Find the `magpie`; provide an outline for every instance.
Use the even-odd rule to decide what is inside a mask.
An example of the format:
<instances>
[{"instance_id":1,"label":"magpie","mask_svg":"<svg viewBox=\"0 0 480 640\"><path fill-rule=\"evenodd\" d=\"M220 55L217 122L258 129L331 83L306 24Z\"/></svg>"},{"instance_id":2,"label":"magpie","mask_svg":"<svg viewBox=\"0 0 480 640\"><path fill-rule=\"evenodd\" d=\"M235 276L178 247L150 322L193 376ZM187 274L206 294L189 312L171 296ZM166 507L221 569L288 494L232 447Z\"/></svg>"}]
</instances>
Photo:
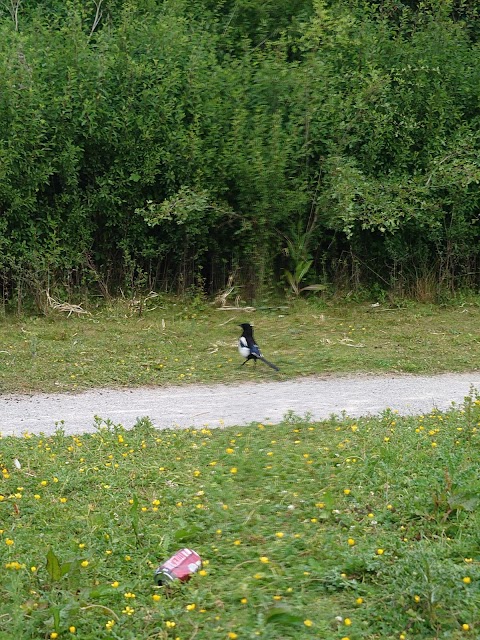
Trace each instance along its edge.
<instances>
[{"instance_id":1,"label":"magpie","mask_svg":"<svg viewBox=\"0 0 480 640\"><path fill-rule=\"evenodd\" d=\"M243 323L239 325L243 331L239 339L238 348L239 352L245 359L241 366L242 366L249 360L254 359L255 366L258 358L274 370L279 371L279 368L264 358L258 346L255 342L253 335L253 327L248 323Z\"/></svg>"}]
</instances>

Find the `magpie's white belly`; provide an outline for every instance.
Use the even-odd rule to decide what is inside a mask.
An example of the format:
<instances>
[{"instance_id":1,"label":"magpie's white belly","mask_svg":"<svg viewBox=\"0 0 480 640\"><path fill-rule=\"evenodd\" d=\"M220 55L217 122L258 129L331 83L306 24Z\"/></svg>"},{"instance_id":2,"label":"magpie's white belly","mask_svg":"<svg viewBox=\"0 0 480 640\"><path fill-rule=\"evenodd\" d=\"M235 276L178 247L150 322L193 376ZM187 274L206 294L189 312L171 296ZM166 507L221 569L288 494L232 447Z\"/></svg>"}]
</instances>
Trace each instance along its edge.
<instances>
[{"instance_id":1,"label":"magpie's white belly","mask_svg":"<svg viewBox=\"0 0 480 640\"><path fill-rule=\"evenodd\" d=\"M239 354L245 358L247 358L250 354L250 349L247 347L240 344L239 344L238 348Z\"/></svg>"}]
</instances>

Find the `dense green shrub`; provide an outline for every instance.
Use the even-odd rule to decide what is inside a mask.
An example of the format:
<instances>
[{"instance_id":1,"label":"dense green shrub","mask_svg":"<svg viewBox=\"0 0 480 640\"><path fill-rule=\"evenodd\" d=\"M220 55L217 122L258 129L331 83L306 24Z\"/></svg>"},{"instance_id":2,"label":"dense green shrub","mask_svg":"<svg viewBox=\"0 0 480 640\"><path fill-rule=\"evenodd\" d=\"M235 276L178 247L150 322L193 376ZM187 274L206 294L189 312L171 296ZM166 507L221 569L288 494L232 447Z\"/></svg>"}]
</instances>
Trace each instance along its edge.
<instances>
[{"instance_id":1,"label":"dense green shrub","mask_svg":"<svg viewBox=\"0 0 480 640\"><path fill-rule=\"evenodd\" d=\"M45 290L62 288L66 296L97 284L104 295L141 288L179 290L200 286L212 293L222 287L233 272L246 297L259 296L266 283L280 282L282 273L297 269L291 250L293 239L308 235L308 261L313 260L303 285L323 280L342 287L376 283L388 289L418 294L428 280L431 292L478 284L479 136L480 59L478 38L480 19L474 3L432 0L428 3L307 0L259 3L248 0L223 3L143 0L56 3L52 1L15 3L0 10L0 271L5 299L19 303L29 293L40 303Z\"/></svg>"}]
</instances>

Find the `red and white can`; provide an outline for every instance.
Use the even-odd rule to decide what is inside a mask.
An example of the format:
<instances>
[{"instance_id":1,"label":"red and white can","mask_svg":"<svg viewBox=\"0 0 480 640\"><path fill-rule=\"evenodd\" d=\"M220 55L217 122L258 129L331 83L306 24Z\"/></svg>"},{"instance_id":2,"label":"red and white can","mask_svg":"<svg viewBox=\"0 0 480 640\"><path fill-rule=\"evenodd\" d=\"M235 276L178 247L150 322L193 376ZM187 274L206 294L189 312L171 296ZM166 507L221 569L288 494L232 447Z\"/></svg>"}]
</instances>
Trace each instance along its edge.
<instances>
[{"instance_id":1,"label":"red and white can","mask_svg":"<svg viewBox=\"0 0 480 640\"><path fill-rule=\"evenodd\" d=\"M184 582L188 581L194 573L201 569L202 563L200 556L194 551L187 548L183 548L178 551L172 556L160 565L155 571L154 578L157 585L162 585L177 580Z\"/></svg>"}]
</instances>

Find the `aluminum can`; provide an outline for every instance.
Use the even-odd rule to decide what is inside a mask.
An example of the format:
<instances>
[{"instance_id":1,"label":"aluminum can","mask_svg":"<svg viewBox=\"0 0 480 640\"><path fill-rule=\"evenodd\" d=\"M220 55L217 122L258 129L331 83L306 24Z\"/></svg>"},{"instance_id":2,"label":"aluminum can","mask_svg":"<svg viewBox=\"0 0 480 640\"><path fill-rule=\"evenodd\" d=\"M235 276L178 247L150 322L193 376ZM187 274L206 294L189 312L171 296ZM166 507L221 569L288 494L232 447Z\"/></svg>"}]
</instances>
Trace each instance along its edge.
<instances>
[{"instance_id":1,"label":"aluminum can","mask_svg":"<svg viewBox=\"0 0 480 640\"><path fill-rule=\"evenodd\" d=\"M183 548L178 551L172 556L161 564L156 570L154 575L154 579L157 585L163 585L178 580L184 582L188 581L194 573L198 571L202 565L201 557L194 551L187 548Z\"/></svg>"}]
</instances>

